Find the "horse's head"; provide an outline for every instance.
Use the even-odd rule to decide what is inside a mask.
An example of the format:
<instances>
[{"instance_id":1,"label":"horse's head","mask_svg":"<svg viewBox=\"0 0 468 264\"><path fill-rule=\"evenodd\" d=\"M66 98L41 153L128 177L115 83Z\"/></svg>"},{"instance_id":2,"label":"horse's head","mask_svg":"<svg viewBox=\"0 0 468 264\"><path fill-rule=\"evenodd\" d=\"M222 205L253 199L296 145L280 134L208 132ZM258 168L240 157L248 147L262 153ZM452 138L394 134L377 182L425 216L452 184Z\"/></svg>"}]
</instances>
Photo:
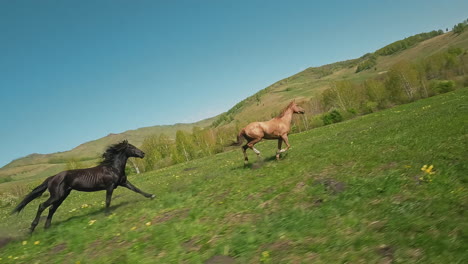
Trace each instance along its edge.
<instances>
[{"instance_id":1,"label":"horse's head","mask_svg":"<svg viewBox=\"0 0 468 264\"><path fill-rule=\"evenodd\" d=\"M126 148L125 152L128 158L129 157L133 157L144 158L145 154L144 152L133 145L128 143L128 141L125 141L126 145L127 145Z\"/></svg>"},{"instance_id":2,"label":"horse's head","mask_svg":"<svg viewBox=\"0 0 468 264\"><path fill-rule=\"evenodd\" d=\"M305 110L301 107L297 105L295 101L294 100L291 104L291 108L293 111L293 113L304 114L305 112Z\"/></svg>"}]
</instances>

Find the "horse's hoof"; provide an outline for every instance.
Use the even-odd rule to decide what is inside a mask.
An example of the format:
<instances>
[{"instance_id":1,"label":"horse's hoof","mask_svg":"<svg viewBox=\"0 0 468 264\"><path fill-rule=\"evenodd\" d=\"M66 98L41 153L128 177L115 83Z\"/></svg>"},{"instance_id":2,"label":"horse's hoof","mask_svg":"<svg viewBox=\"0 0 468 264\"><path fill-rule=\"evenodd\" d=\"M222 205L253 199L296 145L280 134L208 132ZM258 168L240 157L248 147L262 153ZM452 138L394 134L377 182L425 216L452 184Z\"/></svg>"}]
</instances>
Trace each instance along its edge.
<instances>
[{"instance_id":1,"label":"horse's hoof","mask_svg":"<svg viewBox=\"0 0 468 264\"><path fill-rule=\"evenodd\" d=\"M153 199L156 197L154 194L153 194L148 198Z\"/></svg>"}]
</instances>

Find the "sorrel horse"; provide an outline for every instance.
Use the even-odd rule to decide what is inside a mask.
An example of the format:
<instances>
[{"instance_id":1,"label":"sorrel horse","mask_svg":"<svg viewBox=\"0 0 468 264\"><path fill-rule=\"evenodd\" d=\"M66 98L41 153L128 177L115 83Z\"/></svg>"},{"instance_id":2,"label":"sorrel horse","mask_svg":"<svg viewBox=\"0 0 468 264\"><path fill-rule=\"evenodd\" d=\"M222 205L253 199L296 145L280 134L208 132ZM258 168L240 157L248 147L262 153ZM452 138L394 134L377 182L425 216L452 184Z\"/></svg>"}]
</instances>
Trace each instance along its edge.
<instances>
[{"instance_id":1,"label":"sorrel horse","mask_svg":"<svg viewBox=\"0 0 468 264\"><path fill-rule=\"evenodd\" d=\"M280 154L288 150L290 147L288 140L288 134L290 130L292 115L296 113L304 114L304 109L298 106L294 99L281 113L281 114L266 122L253 122L249 124L240 131L237 137L237 141L232 144L234 146L241 146L244 137L248 142L242 147L243 151L245 164L248 164L248 157L246 152L247 148L252 149L257 155L259 158L260 152L253 146L263 139L278 139L278 150L276 154L276 159L279 160ZM282 142L286 143L286 148L281 150Z\"/></svg>"},{"instance_id":2,"label":"sorrel horse","mask_svg":"<svg viewBox=\"0 0 468 264\"><path fill-rule=\"evenodd\" d=\"M154 198L156 195L145 193L130 183L127 178L125 172L126 161L130 157L144 158L145 153L129 143L125 140L117 144L112 145L102 154L103 160L98 166L85 169L79 169L64 171L48 178L40 185L31 191L17 206L12 213L19 212L30 202L40 196L48 189L50 193L50 197L44 202L39 205L36 216L31 225L30 232L33 232L39 221L41 214L46 208L50 206L49 213L45 224L45 228L49 228L54 214L57 209L67 197L72 190L90 192L102 190L106 190L106 213L108 213L113 191L119 186L123 186L148 198Z\"/></svg>"}]
</instances>

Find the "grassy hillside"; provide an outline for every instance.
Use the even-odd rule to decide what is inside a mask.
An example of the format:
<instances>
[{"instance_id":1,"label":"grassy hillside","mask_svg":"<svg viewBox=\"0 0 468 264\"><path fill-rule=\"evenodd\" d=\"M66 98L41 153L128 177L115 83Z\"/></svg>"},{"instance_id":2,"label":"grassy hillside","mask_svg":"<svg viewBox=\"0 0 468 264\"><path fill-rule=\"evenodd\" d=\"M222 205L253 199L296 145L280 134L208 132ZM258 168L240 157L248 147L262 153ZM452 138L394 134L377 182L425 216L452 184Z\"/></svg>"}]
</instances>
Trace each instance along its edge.
<instances>
[{"instance_id":1,"label":"grassy hillside","mask_svg":"<svg viewBox=\"0 0 468 264\"><path fill-rule=\"evenodd\" d=\"M366 60L366 56L357 59L335 63L318 67L312 67L294 75L277 82L246 99L228 111L225 115L229 115L229 120L238 121L242 123L246 123L257 120L269 119L272 113L276 113L281 109L282 105L278 106L278 102L283 102L284 106L292 99L306 100L312 98L317 97L321 92L330 87L330 84L336 81L345 81L360 82L376 77L390 69L390 67L403 60L415 62L422 59L448 49L459 47L464 49L468 49L468 30L460 35L457 35L450 32L429 39L416 44L408 49L400 51L388 56L376 56L376 65L370 69L356 73L356 68L362 61ZM219 124L224 125L230 122L220 122L218 119ZM223 119L224 115L219 117Z\"/></svg>"},{"instance_id":2,"label":"grassy hillside","mask_svg":"<svg viewBox=\"0 0 468 264\"><path fill-rule=\"evenodd\" d=\"M157 195L157 199L149 200L126 189L117 189L114 195L112 216L105 216L103 210L104 192L93 193L73 192L56 213L52 228L46 231L39 227L31 237L25 234L40 201L34 201L18 216L9 216L12 206L0 208L0 241L14 239L1 249L1 262L12 263L344 263L464 263L468 258L467 223L466 218L468 159L466 118L468 114L468 89L466 88L332 125L289 136L292 147L279 163L274 160L276 142L270 141L259 144L258 149L263 152L264 161L244 167L240 149L131 177L134 184ZM424 165L432 165L433 169L420 170Z\"/></svg>"}]
</instances>

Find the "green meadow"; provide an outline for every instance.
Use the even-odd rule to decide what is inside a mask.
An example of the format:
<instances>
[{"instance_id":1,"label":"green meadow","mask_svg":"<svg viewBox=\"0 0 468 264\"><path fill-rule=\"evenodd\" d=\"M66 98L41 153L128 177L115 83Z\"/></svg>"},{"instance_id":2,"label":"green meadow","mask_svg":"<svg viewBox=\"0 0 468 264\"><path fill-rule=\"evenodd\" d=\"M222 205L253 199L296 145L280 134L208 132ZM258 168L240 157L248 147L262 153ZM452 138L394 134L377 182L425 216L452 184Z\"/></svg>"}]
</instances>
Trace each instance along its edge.
<instances>
[{"instance_id":1,"label":"green meadow","mask_svg":"<svg viewBox=\"0 0 468 264\"><path fill-rule=\"evenodd\" d=\"M49 230L43 230L44 220L30 236L27 230L35 214L38 204L46 199L46 195L32 202L18 215L10 215L13 205L0 208L0 241L7 244L0 249L0 263L346 263L465 263L468 259L467 219L468 131L468 87L451 92L290 136L291 148L278 163L274 158L276 147L276 141L266 141L257 145L262 154L262 160L257 160L253 152L249 151L251 163L244 168L241 150L237 148L224 153L129 177L134 184L144 190L158 196L152 201L121 187L114 192L111 215L104 215L105 192L88 193L73 191L56 213Z\"/></svg>"}]
</instances>

